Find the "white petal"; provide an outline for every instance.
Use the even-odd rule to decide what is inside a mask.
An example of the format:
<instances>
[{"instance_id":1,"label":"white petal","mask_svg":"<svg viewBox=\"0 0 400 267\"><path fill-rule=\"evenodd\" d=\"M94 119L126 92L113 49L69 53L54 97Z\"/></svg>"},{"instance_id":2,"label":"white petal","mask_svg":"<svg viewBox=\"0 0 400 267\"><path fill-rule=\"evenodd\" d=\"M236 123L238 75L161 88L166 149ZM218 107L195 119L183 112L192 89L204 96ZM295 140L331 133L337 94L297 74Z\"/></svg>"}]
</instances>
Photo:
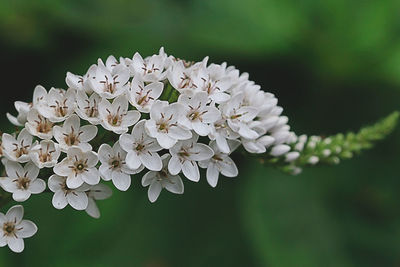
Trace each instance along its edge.
<instances>
[{"instance_id":1,"label":"white petal","mask_svg":"<svg viewBox=\"0 0 400 267\"><path fill-rule=\"evenodd\" d=\"M27 177L31 178L32 179L38 178L37 177L39 173L39 169L36 165L31 162L30 162L28 163L24 166L24 169L27 173Z\"/></svg>"},{"instance_id":2,"label":"white petal","mask_svg":"<svg viewBox=\"0 0 400 267\"><path fill-rule=\"evenodd\" d=\"M217 183L218 183L219 171L215 164L209 164L206 174L207 180L210 186L215 187L216 187Z\"/></svg>"},{"instance_id":3,"label":"white petal","mask_svg":"<svg viewBox=\"0 0 400 267\"><path fill-rule=\"evenodd\" d=\"M12 196L15 201L20 202L26 201L31 195L31 193L27 190L23 190L19 189L15 191L14 192Z\"/></svg>"},{"instance_id":4,"label":"white petal","mask_svg":"<svg viewBox=\"0 0 400 267\"><path fill-rule=\"evenodd\" d=\"M238 174L238 170L235 163L234 162L231 158L227 157L228 158L225 158L221 164L221 172L224 176L229 177L236 177Z\"/></svg>"},{"instance_id":5,"label":"white petal","mask_svg":"<svg viewBox=\"0 0 400 267\"><path fill-rule=\"evenodd\" d=\"M135 124L140 118L140 113L138 111L134 110L131 110L127 112L127 114L123 117L123 121L122 124L126 126L131 126Z\"/></svg>"},{"instance_id":6,"label":"white petal","mask_svg":"<svg viewBox=\"0 0 400 267\"><path fill-rule=\"evenodd\" d=\"M112 148L109 144L102 144L99 148L98 152L98 156L101 163L108 163L109 159L114 156L114 152Z\"/></svg>"},{"instance_id":7,"label":"white petal","mask_svg":"<svg viewBox=\"0 0 400 267\"><path fill-rule=\"evenodd\" d=\"M147 172L142 178L142 181L141 182L143 187L150 185L155 178L156 178L157 174L157 172L151 171Z\"/></svg>"},{"instance_id":8,"label":"white petal","mask_svg":"<svg viewBox=\"0 0 400 267\"><path fill-rule=\"evenodd\" d=\"M81 176L81 179L85 182L90 185L95 185L99 183L100 179L100 175L97 169L95 168L88 168L87 171L84 172L77 176Z\"/></svg>"},{"instance_id":9,"label":"white petal","mask_svg":"<svg viewBox=\"0 0 400 267\"><path fill-rule=\"evenodd\" d=\"M64 193L62 190L57 190L53 196L52 201L53 206L57 209L61 209L65 208L68 203L68 202Z\"/></svg>"},{"instance_id":10,"label":"white petal","mask_svg":"<svg viewBox=\"0 0 400 267\"><path fill-rule=\"evenodd\" d=\"M179 140L184 140L189 139L192 137L192 133L188 130L186 130L180 127L176 126L177 127L171 127L170 126L168 135L173 138Z\"/></svg>"},{"instance_id":11,"label":"white petal","mask_svg":"<svg viewBox=\"0 0 400 267\"><path fill-rule=\"evenodd\" d=\"M70 162L69 162L68 158L64 158L61 162L55 165L53 169L54 173L55 173L60 176L67 176L71 173L71 169L69 167Z\"/></svg>"},{"instance_id":12,"label":"white petal","mask_svg":"<svg viewBox=\"0 0 400 267\"><path fill-rule=\"evenodd\" d=\"M66 178L56 175L51 175L48 181L48 185L49 189L53 192L55 192L61 189L61 185L64 183Z\"/></svg>"},{"instance_id":13,"label":"white petal","mask_svg":"<svg viewBox=\"0 0 400 267\"><path fill-rule=\"evenodd\" d=\"M198 161L206 160L211 158L214 154L214 151L208 146L204 144L200 143L194 145L190 152L191 152L190 158L193 160Z\"/></svg>"},{"instance_id":14,"label":"white petal","mask_svg":"<svg viewBox=\"0 0 400 267\"><path fill-rule=\"evenodd\" d=\"M168 164L168 170L172 175L176 175L180 172L182 168L182 164L177 156L172 156L169 161Z\"/></svg>"},{"instance_id":15,"label":"white petal","mask_svg":"<svg viewBox=\"0 0 400 267\"><path fill-rule=\"evenodd\" d=\"M88 204L88 198L85 192L80 192L74 191L68 194L67 194L66 198L68 202L71 206L72 207L77 210L84 210L87 208Z\"/></svg>"},{"instance_id":16,"label":"white petal","mask_svg":"<svg viewBox=\"0 0 400 267\"><path fill-rule=\"evenodd\" d=\"M23 206L19 205L14 205L16 206L11 207L8 211L5 216L6 216L9 221L12 221L18 224L19 223L20 223L23 217L24 211Z\"/></svg>"},{"instance_id":17,"label":"white petal","mask_svg":"<svg viewBox=\"0 0 400 267\"><path fill-rule=\"evenodd\" d=\"M94 186L93 186L90 191L90 195L96 200L101 200L109 198L112 195L112 191L110 187L104 184L99 184Z\"/></svg>"},{"instance_id":18,"label":"white petal","mask_svg":"<svg viewBox=\"0 0 400 267\"><path fill-rule=\"evenodd\" d=\"M100 212L94 199L93 198L89 198L88 201L88 205L85 211L87 212L87 214L96 219L100 217Z\"/></svg>"},{"instance_id":19,"label":"white petal","mask_svg":"<svg viewBox=\"0 0 400 267\"><path fill-rule=\"evenodd\" d=\"M195 121L191 123L194 131L201 136L205 136L209 134L211 130L209 126L200 121Z\"/></svg>"},{"instance_id":20,"label":"white petal","mask_svg":"<svg viewBox=\"0 0 400 267\"><path fill-rule=\"evenodd\" d=\"M135 141L134 137L130 134L123 134L119 136L119 141L121 148L127 152L128 152L133 150L133 144ZM135 128L139 123L135 125L134 130ZM100 150L99 153L100 155Z\"/></svg>"},{"instance_id":21,"label":"white petal","mask_svg":"<svg viewBox=\"0 0 400 267\"><path fill-rule=\"evenodd\" d=\"M85 152L84 155L85 155L87 160L87 164L89 168L96 166L96 165L98 162L98 158L97 153L96 153L92 151L87 151L89 152Z\"/></svg>"},{"instance_id":22,"label":"white petal","mask_svg":"<svg viewBox=\"0 0 400 267\"><path fill-rule=\"evenodd\" d=\"M162 189L162 187L160 183L158 181L154 180L153 181L150 185L149 189L148 190L148 197L150 201L150 202L154 203L157 199L159 196Z\"/></svg>"},{"instance_id":23,"label":"white petal","mask_svg":"<svg viewBox=\"0 0 400 267\"><path fill-rule=\"evenodd\" d=\"M118 190L125 191L130 187L131 183L131 179L130 175L120 172L113 172L112 179L112 181L115 186Z\"/></svg>"},{"instance_id":24,"label":"white petal","mask_svg":"<svg viewBox=\"0 0 400 267\"><path fill-rule=\"evenodd\" d=\"M110 181L112 177L112 169L110 169L110 165L106 164L102 164L99 169L99 172L101 176L104 181Z\"/></svg>"},{"instance_id":25,"label":"white petal","mask_svg":"<svg viewBox=\"0 0 400 267\"><path fill-rule=\"evenodd\" d=\"M215 140L219 150L223 153L227 154L231 152L227 142L226 138L219 134L218 136L217 134L216 140Z\"/></svg>"},{"instance_id":26,"label":"white petal","mask_svg":"<svg viewBox=\"0 0 400 267\"><path fill-rule=\"evenodd\" d=\"M23 251L24 249L24 242L22 238L10 237L7 238L7 243L10 249L14 252L19 253Z\"/></svg>"},{"instance_id":27,"label":"white petal","mask_svg":"<svg viewBox=\"0 0 400 267\"><path fill-rule=\"evenodd\" d=\"M92 125L85 125L81 127L80 126L80 131L83 133L79 135L79 137L81 142L88 142L93 139L97 135L98 129L96 126Z\"/></svg>"},{"instance_id":28,"label":"white petal","mask_svg":"<svg viewBox=\"0 0 400 267\"><path fill-rule=\"evenodd\" d=\"M81 175L74 176L76 175L72 173L68 176L68 177L66 181L67 187L73 189L80 187L84 182L81 177Z\"/></svg>"},{"instance_id":29,"label":"white petal","mask_svg":"<svg viewBox=\"0 0 400 267\"><path fill-rule=\"evenodd\" d=\"M136 152L132 151L127 154L126 161L127 166L131 169L135 170L139 168L141 164L141 161L139 157Z\"/></svg>"},{"instance_id":30,"label":"white petal","mask_svg":"<svg viewBox=\"0 0 400 267\"><path fill-rule=\"evenodd\" d=\"M177 194L183 194L184 190L184 185L181 178L177 175L176 176L172 176L168 177L170 178L168 182L164 183L164 188L170 192Z\"/></svg>"},{"instance_id":31,"label":"white petal","mask_svg":"<svg viewBox=\"0 0 400 267\"><path fill-rule=\"evenodd\" d=\"M160 156L156 153L155 153L148 151L147 153L143 153L139 155L140 160L144 166L148 169L152 171L160 171L162 168L162 162Z\"/></svg>"},{"instance_id":32,"label":"white petal","mask_svg":"<svg viewBox=\"0 0 400 267\"><path fill-rule=\"evenodd\" d=\"M158 134L156 138L160 146L166 149L168 149L175 145L177 141L177 140L172 138L166 134ZM172 128L176 128L178 127L174 127Z\"/></svg>"},{"instance_id":33,"label":"white petal","mask_svg":"<svg viewBox=\"0 0 400 267\"><path fill-rule=\"evenodd\" d=\"M197 165L194 161L190 161L188 160L184 162L182 166L182 171L185 176L190 180L196 182L198 182L200 178L200 175L199 170Z\"/></svg>"},{"instance_id":34,"label":"white petal","mask_svg":"<svg viewBox=\"0 0 400 267\"><path fill-rule=\"evenodd\" d=\"M40 179L35 179L34 181L30 183L29 188L28 190L33 194L38 194L43 192L46 188L46 184L44 180Z\"/></svg>"},{"instance_id":35,"label":"white petal","mask_svg":"<svg viewBox=\"0 0 400 267\"><path fill-rule=\"evenodd\" d=\"M37 227L32 221L26 220L22 220L20 224L18 224L17 228L19 229L16 233L17 237L22 238L27 238L31 237L36 233L38 228Z\"/></svg>"}]
</instances>

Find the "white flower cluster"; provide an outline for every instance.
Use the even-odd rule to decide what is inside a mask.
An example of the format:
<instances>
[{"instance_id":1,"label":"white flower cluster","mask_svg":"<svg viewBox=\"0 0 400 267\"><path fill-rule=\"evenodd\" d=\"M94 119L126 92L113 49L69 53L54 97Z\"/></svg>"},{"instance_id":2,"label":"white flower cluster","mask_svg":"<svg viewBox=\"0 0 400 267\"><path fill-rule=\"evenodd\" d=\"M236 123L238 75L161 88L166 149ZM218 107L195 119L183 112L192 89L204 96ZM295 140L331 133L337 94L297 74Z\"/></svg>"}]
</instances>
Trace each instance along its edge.
<instances>
[{"instance_id":1,"label":"white flower cluster","mask_svg":"<svg viewBox=\"0 0 400 267\"><path fill-rule=\"evenodd\" d=\"M219 176L234 177L238 175L238 170L230 154L241 145L249 153L268 153L272 157L286 156L292 161L299 155L290 151L290 145L296 137L290 130L287 117L281 115L283 109L277 105L277 99L273 94L262 91L260 86L249 80L247 73L240 74L238 70L226 64L207 64L208 58L196 63L189 63L166 54L162 47L158 54L143 59L138 52L131 58L108 57L105 63L100 59L82 77L68 72L66 78L67 90L52 88L48 91L40 85L35 88L32 103L16 102L17 116L6 115L12 123L23 128L16 135L2 134L2 150L6 176L0 180L1 188L11 193L15 201L25 201L33 194L45 192L46 184L53 193L53 206L59 210L69 205L77 210L84 210L94 218L100 215L95 201L111 196L111 189L100 180L111 181L118 190L126 191L131 185L131 175L143 172L142 186L149 186L148 197L151 202L155 202L163 188L175 194L181 194L185 191L182 176L196 183L200 178L199 167L206 169L206 179L213 188L217 185Z\"/></svg>"}]
</instances>

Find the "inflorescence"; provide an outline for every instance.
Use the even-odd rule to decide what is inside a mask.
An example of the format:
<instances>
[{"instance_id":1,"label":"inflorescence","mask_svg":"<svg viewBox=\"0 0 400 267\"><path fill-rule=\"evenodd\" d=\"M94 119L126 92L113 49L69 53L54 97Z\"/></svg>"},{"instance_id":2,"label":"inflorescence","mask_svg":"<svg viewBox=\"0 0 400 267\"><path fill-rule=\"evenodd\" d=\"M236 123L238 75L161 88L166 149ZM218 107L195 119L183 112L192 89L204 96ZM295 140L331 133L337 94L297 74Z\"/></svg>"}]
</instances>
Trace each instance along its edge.
<instances>
[{"instance_id":1,"label":"inflorescence","mask_svg":"<svg viewBox=\"0 0 400 267\"><path fill-rule=\"evenodd\" d=\"M335 164L351 152L344 149L359 143L339 137L322 139L317 136L298 136L290 130L287 117L282 115L283 109L274 95L263 91L260 86L249 80L249 75L225 64L207 64L208 58L200 62L187 62L166 54L162 47L158 54L143 59L138 52L131 58L108 57L105 63L100 59L82 76L67 72L66 78L67 90L52 88L48 91L42 86L35 87L32 103L15 102L17 117L7 113L8 119L19 128L14 134L2 134L1 155L5 169L0 185L4 191L0 197L6 199L10 193L16 202L26 201L33 194L39 194L49 190L54 193L52 203L55 208L62 209L68 205L77 210L83 210L96 219L101 215L95 201L109 198L112 192L110 187L102 181L111 181L118 190L125 191L131 187L131 175L140 175L142 185L148 188L148 197L151 202L156 201L163 189L175 194L182 194L184 190L183 178L197 183L200 178L199 167L206 169L206 179L210 186L215 187L220 176L233 177L238 176L238 169L230 154L241 146L244 153L261 154L262 161L293 174L300 173L302 165L317 164L320 160ZM23 206L14 206L4 215L0 212L0 246L8 245L14 252L21 252L24 247L23 239L32 236L38 230L33 222L22 220ZM383 136L392 128L398 116L396 112L392 123L386 126ZM363 141L371 139L368 134Z\"/></svg>"}]
</instances>

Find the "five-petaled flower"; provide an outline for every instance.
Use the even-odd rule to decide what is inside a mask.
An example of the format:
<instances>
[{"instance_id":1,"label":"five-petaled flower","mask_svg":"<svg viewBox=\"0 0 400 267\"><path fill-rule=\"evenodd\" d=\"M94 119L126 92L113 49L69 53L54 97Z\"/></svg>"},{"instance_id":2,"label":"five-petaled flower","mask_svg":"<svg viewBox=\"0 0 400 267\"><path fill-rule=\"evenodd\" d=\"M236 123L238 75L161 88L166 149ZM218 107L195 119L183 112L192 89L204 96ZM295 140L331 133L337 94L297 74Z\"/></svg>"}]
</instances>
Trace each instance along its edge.
<instances>
[{"instance_id":1,"label":"five-petaled flower","mask_svg":"<svg viewBox=\"0 0 400 267\"><path fill-rule=\"evenodd\" d=\"M178 194L183 194L184 190L184 186L181 177L178 175L173 175L169 173L168 168L168 162L170 159L170 155L165 153L162 157L163 168L159 171L150 171L145 174L142 179L142 184L144 187L149 186L148 193L148 197L151 202L155 202L159 196L163 188L173 193Z\"/></svg>"},{"instance_id":2,"label":"five-petaled flower","mask_svg":"<svg viewBox=\"0 0 400 267\"><path fill-rule=\"evenodd\" d=\"M9 134L5 133L2 136L2 141L3 153L6 158L12 161L16 161L22 163L27 162L30 160L29 156L29 152L32 146L32 137L26 129L24 129L19 133L17 138Z\"/></svg>"},{"instance_id":3,"label":"five-petaled flower","mask_svg":"<svg viewBox=\"0 0 400 267\"><path fill-rule=\"evenodd\" d=\"M19 163L7 161L5 165L6 169L7 177L0 178L0 186L6 191L12 193L13 200L20 202L26 201L32 194L37 194L41 193L45 190L46 186L44 180L37 178L39 173L39 168L32 163L27 163L23 168Z\"/></svg>"},{"instance_id":4,"label":"five-petaled flower","mask_svg":"<svg viewBox=\"0 0 400 267\"><path fill-rule=\"evenodd\" d=\"M98 157L95 152L91 151L84 152L80 148L74 147L68 149L67 153L67 157L65 158L53 168L55 174L67 177L66 183L69 188L74 189L80 187L84 182L90 185L94 185L99 183L100 179L100 175L96 165L98 161Z\"/></svg>"},{"instance_id":5,"label":"five-petaled flower","mask_svg":"<svg viewBox=\"0 0 400 267\"><path fill-rule=\"evenodd\" d=\"M180 126L178 122L181 118L183 113L183 106L178 103L169 104L164 101L156 101L153 105L150 114L150 120L145 121L145 126L148 132L151 137L156 138L160 146L166 149L168 149L175 145L178 140L185 140L191 138L192 135L190 131Z\"/></svg>"},{"instance_id":6,"label":"five-petaled flower","mask_svg":"<svg viewBox=\"0 0 400 267\"><path fill-rule=\"evenodd\" d=\"M97 134L97 127L93 125L88 125L80 126L80 120L77 115L73 115L66 119L62 127L58 126L54 126L53 131L55 138L59 144L62 151L65 152L71 147L78 147L85 151L88 151L92 149L92 146L88 142L94 138Z\"/></svg>"},{"instance_id":7,"label":"five-petaled flower","mask_svg":"<svg viewBox=\"0 0 400 267\"><path fill-rule=\"evenodd\" d=\"M0 213L0 247L8 245L10 249L14 252L19 253L24 250L24 238L28 238L33 236L37 231L37 227L32 221L28 220L23 220L24 209L22 205L17 205L10 208L6 214Z\"/></svg>"},{"instance_id":8,"label":"five-petaled flower","mask_svg":"<svg viewBox=\"0 0 400 267\"><path fill-rule=\"evenodd\" d=\"M121 148L127 152L126 160L126 164L132 169L139 169L143 165L148 169L153 171L157 171L161 170L162 166L161 158L157 152L163 148L158 144L156 140L148 135L145 130L145 121L143 120L136 124L132 130L132 134L124 134L120 136L120 141Z\"/></svg>"},{"instance_id":9,"label":"five-petaled flower","mask_svg":"<svg viewBox=\"0 0 400 267\"><path fill-rule=\"evenodd\" d=\"M126 152L121 149L119 142L116 142L112 147L107 144L102 144L100 147L98 152L101 165L99 168L100 176L106 181L112 180L112 181L116 188L122 191L126 191L130 187L131 183L131 175L140 172L143 168L130 169L126 162Z\"/></svg>"}]
</instances>

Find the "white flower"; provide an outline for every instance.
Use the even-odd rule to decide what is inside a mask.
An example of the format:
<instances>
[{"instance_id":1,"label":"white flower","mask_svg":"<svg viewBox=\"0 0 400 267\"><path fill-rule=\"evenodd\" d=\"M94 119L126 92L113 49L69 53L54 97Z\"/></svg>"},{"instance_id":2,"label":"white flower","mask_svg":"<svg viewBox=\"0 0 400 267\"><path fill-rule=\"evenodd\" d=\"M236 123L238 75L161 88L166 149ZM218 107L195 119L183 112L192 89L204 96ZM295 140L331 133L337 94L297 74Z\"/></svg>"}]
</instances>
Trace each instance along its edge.
<instances>
[{"instance_id":1,"label":"white flower","mask_svg":"<svg viewBox=\"0 0 400 267\"><path fill-rule=\"evenodd\" d=\"M266 151L266 148L273 144L275 140L272 136L267 135L263 135L257 139L248 139L242 138L242 144L243 146L246 150L247 151L251 153L258 153L258 154L267 152Z\"/></svg>"},{"instance_id":2,"label":"white flower","mask_svg":"<svg viewBox=\"0 0 400 267\"><path fill-rule=\"evenodd\" d=\"M251 153L256 153L260 154L261 153L265 153L267 148L277 142L277 137L280 142L279 135L269 136L271 135L265 135L266 131L261 127L255 127L254 130L258 133L260 137L256 139L251 139L241 138L241 140L242 144L246 151L250 152Z\"/></svg>"},{"instance_id":3,"label":"white flower","mask_svg":"<svg viewBox=\"0 0 400 267\"><path fill-rule=\"evenodd\" d=\"M6 133L2 134L2 139L3 153L5 157L12 161L17 161L23 163L29 161L29 152L31 148L32 144L32 137L26 129L22 129L22 130L18 135L17 139L11 135Z\"/></svg>"},{"instance_id":4,"label":"white flower","mask_svg":"<svg viewBox=\"0 0 400 267\"><path fill-rule=\"evenodd\" d=\"M83 152L80 148L74 147L68 149L67 153L67 157L63 159L60 163L56 164L54 168L54 173L60 176L67 176L67 186L72 189L78 188L85 182L90 185L94 185L99 183L100 179L100 175L98 171L95 167L98 161L98 157L96 153L92 151Z\"/></svg>"},{"instance_id":5,"label":"white flower","mask_svg":"<svg viewBox=\"0 0 400 267\"><path fill-rule=\"evenodd\" d=\"M0 180L0 184L6 192L12 193L12 196L15 201L22 202L26 200L33 194L37 194L41 193L45 190L46 186L45 182L41 179L38 179L37 177L39 173L39 168L32 163L27 163L23 168L19 163L8 161L5 164L7 176Z\"/></svg>"},{"instance_id":6,"label":"white flower","mask_svg":"<svg viewBox=\"0 0 400 267\"><path fill-rule=\"evenodd\" d=\"M153 105L150 114L150 120L146 120L145 126L148 132L151 137L156 138L161 147L168 149L172 147L179 140L183 140L191 138L192 135L190 131L185 129L178 125L178 122L182 116L183 112L183 107L180 103L175 103L168 105L168 103L163 101L156 101Z\"/></svg>"},{"instance_id":7,"label":"white flower","mask_svg":"<svg viewBox=\"0 0 400 267\"><path fill-rule=\"evenodd\" d=\"M167 75L167 77L171 85L177 90L182 93L189 93L193 91L196 87L197 86L193 83L192 76L192 69L194 68L186 68L183 61L180 60L175 62L174 63L171 68Z\"/></svg>"},{"instance_id":8,"label":"white flower","mask_svg":"<svg viewBox=\"0 0 400 267\"><path fill-rule=\"evenodd\" d=\"M55 174L49 177L48 185L49 189L54 193L52 200L53 206L57 209L61 209L65 208L69 204L73 208L77 210L85 210L88 205L88 199L87 195L85 191L89 189L89 186L85 184L75 189L69 188L66 183L67 177L62 177Z\"/></svg>"},{"instance_id":9,"label":"white flower","mask_svg":"<svg viewBox=\"0 0 400 267\"><path fill-rule=\"evenodd\" d=\"M160 171L162 167L161 157L156 153L162 149L155 139L151 137L146 133L144 125L145 125L145 120L140 120L133 128L131 134L123 134L119 137L121 148L127 152L126 160L126 164L132 169L138 169L142 164L148 169L154 171Z\"/></svg>"},{"instance_id":10,"label":"white flower","mask_svg":"<svg viewBox=\"0 0 400 267\"><path fill-rule=\"evenodd\" d=\"M31 108L31 106L27 103L21 101L17 101L14 103L15 109L16 109L18 113L17 117L14 116L9 113L6 113L6 115L9 121L16 126L23 126L25 123L26 122L28 113Z\"/></svg>"},{"instance_id":11,"label":"white flower","mask_svg":"<svg viewBox=\"0 0 400 267\"><path fill-rule=\"evenodd\" d=\"M250 128L248 124L250 122L257 116L258 110L257 108L249 106L242 106L242 102L244 97L244 95L240 93L234 96L227 102L223 104L221 108L223 116L226 118L228 124L231 129L239 134L243 137L247 139L254 139L258 137L258 133Z\"/></svg>"},{"instance_id":12,"label":"white flower","mask_svg":"<svg viewBox=\"0 0 400 267\"><path fill-rule=\"evenodd\" d=\"M130 64L132 72L136 74L141 76L141 79L147 82L158 81L164 80L166 75L164 71L167 63L167 57L164 51L161 47L159 54L151 56L145 59L143 59L139 53L135 53Z\"/></svg>"},{"instance_id":13,"label":"white flower","mask_svg":"<svg viewBox=\"0 0 400 267\"><path fill-rule=\"evenodd\" d=\"M27 118L27 122L25 123L25 127L31 135L37 136L38 137L42 139L51 139L53 136L53 123L41 115L40 115L36 109L31 109L29 113Z\"/></svg>"},{"instance_id":14,"label":"white flower","mask_svg":"<svg viewBox=\"0 0 400 267\"><path fill-rule=\"evenodd\" d=\"M145 113L149 113L152 106L155 100L159 98L163 90L163 83L159 82L154 82L150 83L145 86L143 82L136 77L132 81L131 86L129 92L130 103L135 107L141 112Z\"/></svg>"},{"instance_id":15,"label":"white flower","mask_svg":"<svg viewBox=\"0 0 400 267\"><path fill-rule=\"evenodd\" d=\"M88 151L92 149L91 145L88 142L94 138L97 134L97 127L93 125L88 125L80 126L80 120L78 116L74 114L67 119L65 121L62 127L58 126L54 126L53 131L54 137L59 144L62 152L66 152L70 147L80 147L83 151Z\"/></svg>"},{"instance_id":16,"label":"white flower","mask_svg":"<svg viewBox=\"0 0 400 267\"><path fill-rule=\"evenodd\" d=\"M62 89L51 88L45 98L37 107L38 112L43 116L48 119L52 122L59 122L63 121L74 112L76 103L75 102L75 90L71 88L66 91Z\"/></svg>"},{"instance_id":17,"label":"white flower","mask_svg":"<svg viewBox=\"0 0 400 267\"><path fill-rule=\"evenodd\" d=\"M144 187L149 186L148 193L148 197L151 203L156 201L159 196L161 192L162 188L164 188L169 191L176 194L183 194L184 190L184 186L182 180L179 175L171 175L168 171L168 162L170 158L170 154L164 154L162 157L163 166L162 170L157 172L153 171L150 171L145 174L142 179L142 184Z\"/></svg>"},{"instance_id":18,"label":"white flower","mask_svg":"<svg viewBox=\"0 0 400 267\"><path fill-rule=\"evenodd\" d=\"M103 184L97 184L99 185L92 186L89 191L86 192L88 196L88 205L86 209L87 214L94 218L98 218L100 217L100 213L95 200L103 200L109 198L112 194L112 190L107 185Z\"/></svg>"},{"instance_id":19,"label":"white flower","mask_svg":"<svg viewBox=\"0 0 400 267\"><path fill-rule=\"evenodd\" d=\"M128 90L129 86L128 82L130 77L130 73L129 69L122 65L115 66L112 71L102 64L99 64L96 70L95 77L94 79L90 79L90 84L92 89L98 94L102 97L109 99L111 99L123 94Z\"/></svg>"},{"instance_id":20,"label":"white flower","mask_svg":"<svg viewBox=\"0 0 400 267\"><path fill-rule=\"evenodd\" d=\"M114 99L112 105L108 100L104 99L100 102L99 107L99 115L102 121L101 122L102 126L106 129L114 132L120 134L127 132L129 127L133 125L138 121L140 117L140 113L135 110L128 110L128 100L123 94Z\"/></svg>"},{"instance_id":21,"label":"white flower","mask_svg":"<svg viewBox=\"0 0 400 267\"><path fill-rule=\"evenodd\" d=\"M32 147L29 153L30 158L35 165L40 168L40 169L45 167L47 168L54 167L57 162L61 152L58 144L57 144L50 140L43 140L39 143Z\"/></svg>"},{"instance_id":22,"label":"white flower","mask_svg":"<svg viewBox=\"0 0 400 267\"><path fill-rule=\"evenodd\" d=\"M98 65L100 65L104 66L110 71L114 74L114 71L116 67L120 65L117 59L112 55L111 55L107 57L105 65L102 60L102 59L99 58L98 61Z\"/></svg>"},{"instance_id":23,"label":"white flower","mask_svg":"<svg viewBox=\"0 0 400 267\"><path fill-rule=\"evenodd\" d=\"M240 137L240 135L233 131L229 126L226 120L225 119L221 119L212 124L211 127L211 131L209 135L208 136L211 140L215 140L218 147L220 151L227 154L230 153L230 150L227 139L232 140L234 140Z\"/></svg>"},{"instance_id":24,"label":"white flower","mask_svg":"<svg viewBox=\"0 0 400 267\"><path fill-rule=\"evenodd\" d=\"M32 103L28 103L20 101L15 101L14 105L18 113L17 117L14 116L8 113L6 114L9 121L13 124L17 126L22 126L26 123L28 114L31 109L31 108L36 107L42 101L43 101L47 94L47 92L43 86L39 85L35 87L33 95L33 101Z\"/></svg>"},{"instance_id":25,"label":"white flower","mask_svg":"<svg viewBox=\"0 0 400 267\"><path fill-rule=\"evenodd\" d=\"M92 93L89 98L86 93L81 91L78 91L76 96L77 100L77 107L76 112L80 118L81 118L90 122L91 124L96 125L101 123L101 119L99 117L99 113L98 106L101 101L101 97L97 93Z\"/></svg>"},{"instance_id":26,"label":"white flower","mask_svg":"<svg viewBox=\"0 0 400 267\"><path fill-rule=\"evenodd\" d=\"M32 221L28 220L23 220L24 209L22 205L17 205L10 208L6 214L0 213L0 229L2 229L0 233L0 248L8 245L10 249L14 252L19 253L24 250L24 243L23 239L31 237L37 232L37 227Z\"/></svg>"},{"instance_id":27,"label":"white flower","mask_svg":"<svg viewBox=\"0 0 400 267\"><path fill-rule=\"evenodd\" d=\"M209 98L213 101L219 104L229 100L230 96L225 91L229 89L231 85L231 80L229 77L225 77L220 80L215 80L211 78L211 75L205 67L201 67L198 74L193 77L193 82L196 86L196 90L200 90L206 92Z\"/></svg>"},{"instance_id":28,"label":"white flower","mask_svg":"<svg viewBox=\"0 0 400 267\"><path fill-rule=\"evenodd\" d=\"M131 183L131 175L140 172L143 168L133 170L127 166L125 159L127 153L121 149L119 142L117 141L112 147L107 144L102 144L99 149L98 153L101 164L99 171L102 178L106 181L112 180L112 181L116 188L122 191L126 191L130 187Z\"/></svg>"},{"instance_id":29,"label":"white flower","mask_svg":"<svg viewBox=\"0 0 400 267\"><path fill-rule=\"evenodd\" d=\"M233 160L229 156L229 154L221 152L215 142L216 141L211 141L210 146L214 151L214 156L208 160L199 162L199 166L202 168L207 168L206 176L209 184L214 187L218 184L219 173L227 177L236 177L238 174L238 170ZM228 143L230 147L230 151L233 152L240 144L240 142L236 140L229 140Z\"/></svg>"},{"instance_id":30,"label":"white flower","mask_svg":"<svg viewBox=\"0 0 400 267\"><path fill-rule=\"evenodd\" d=\"M91 90L89 82L91 78L92 80L96 72L97 67L94 63L88 70L86 74L82 76L76 75L69 72L67 72L66 78L65 80L68 87L73 89L79 91L90 93L93 91Z\"/></svg>"},{"instance_id":31,"label":"white flower","mask_svg":"<svg viewBox=\"0 0 400 267\"><path fill-rule=\"evenodd\" d=\"M214 154L213 150L208 146L201 143L197 143L198 135L193 135L192 139L177 142L177 144L170 149L171 158L168 164L168 170L172 175L176 175L182 170L183 173L189 180L197 182L200 178L200 173L196 161L202 161L210 159Z\"/></svg>"},{"instance_id":32,"label":"white flower","mask_svg":"<svg viewBox=\"0 0 400 267\"><path fill-rule=\"evenodd\" d=\"M209 100L206 92L198 92L190 98L186 95L180 95L178 102L184 106L185 110L184 112L185 116L182 116L181 124L189 129L193 129L196 133L202 136L205 136L209 134L211 130L209 124L215 122L219 119L221 115L219 111L216 107L210 106L206 106Z\"/></svg>"}]
</instances>

